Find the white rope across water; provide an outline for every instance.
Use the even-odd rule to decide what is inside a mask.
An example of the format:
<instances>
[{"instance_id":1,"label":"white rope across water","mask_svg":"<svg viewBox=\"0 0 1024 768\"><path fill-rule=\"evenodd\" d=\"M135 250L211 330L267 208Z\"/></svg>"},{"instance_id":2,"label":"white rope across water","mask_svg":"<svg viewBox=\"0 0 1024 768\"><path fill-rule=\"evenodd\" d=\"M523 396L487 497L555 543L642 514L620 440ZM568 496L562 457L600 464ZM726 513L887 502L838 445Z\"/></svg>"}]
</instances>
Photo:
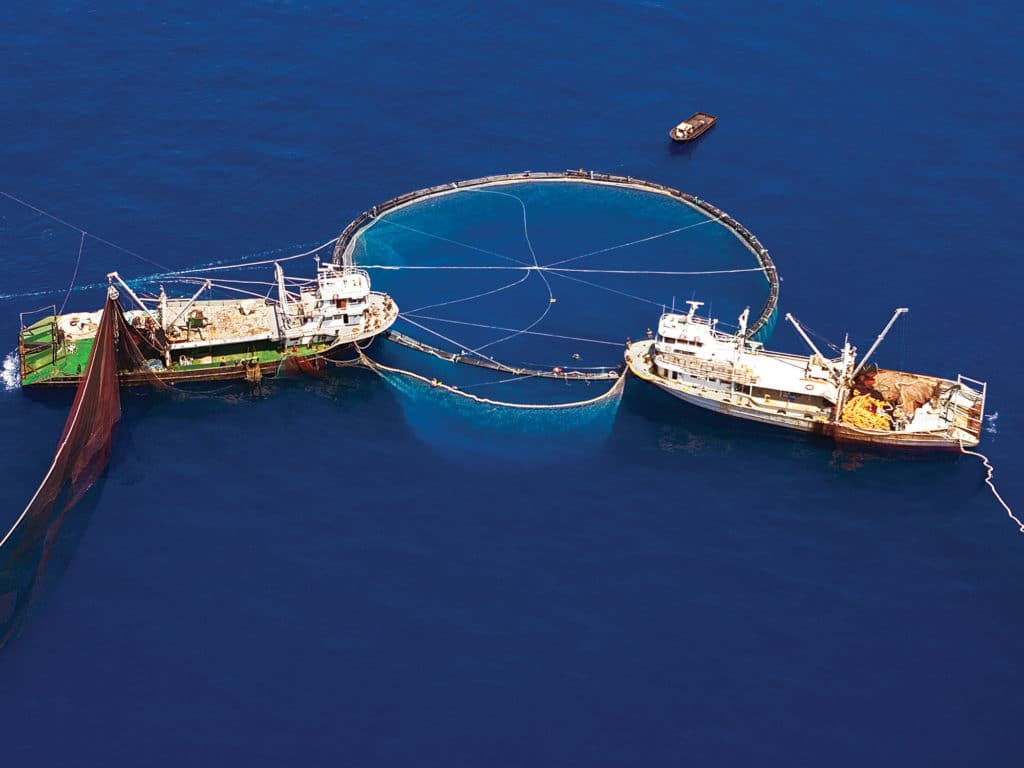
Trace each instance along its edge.
<instances>
[{"instance_id":1,"label":"white rope across water","mask_svg":"<svg viewBox=\"0 0 1024 768\"><path fill-rule=\"evenodd\" d=\"M689 225L680 227L640 239L593 251L544 265L548 268L575 261L591 256L601 254L666 237L684 231L708 224L718 222L723 216L719 216Z\"/></svg>"},{"instance_id":2,"label":"white rope across water","mask_svg":"<svg viewBox=\"0 0 1024 768\"><path fill-rule=\"evenodd\" d=\"M211 289L218 289L228 291L255 298L264 299L266 294L248 290L232 285L227 285L219 282L211 283ZM179 281L188 284L205 284L206 280L201 280L197 278L179 278Z\"/></svg>"},{"instance_id":3,"label":"white rope across water","mask_svg":"<svg viewBox=\"0 0 1024 768\"><path fill-rule=\"evenodd\" d=\"M520 265L516 267L490 266L484 269L522 270L526 273L520 278L500 287L479 293L442 302L421 306L400 315L406 321L435 336L455 345L466 354L475 355L505 370L512 372L516 369L481 353L483 350L530 331L547 317L553 303L553 292L544 274L539 275L547 288L548 300L541 314L523 329L510 329L507 335L474 348L469 345L464 345L435 330L413 320L411 316L416 312L448 306L489 296L508 290L526 281L533 273L541 270L535 251L529 237L526 206L520 198L509 193L480 190L467 190L465 191L496 195L516 200L521 207L524 237L534 263L530 265L508 256L476 247L399 224L394 225L423 235L513 261ZM479 269L478 267L455 265L435 267L416 265L405 267L401 265L385 265L387 269L419 268L452 269ZM379 265L363 265L364 270L381 266Z\"/></svg>"},{"instance_id":4,"label":"white rope across water","mask_svg":"<svg viewBox=\"0 0 1024 768\"><path fill-rule=\"evenodd\" d=\"M468 354L469 345L464 345L455 340L416 321L403 314L398 316L413 325L453 345L458 349ZM476 355L487 361L492 363L500 369L514 373L517 369L479 352L475 352Z\"/></svg>"},{"instance_id":5,"label":"white rope across water","mask_svg":"<svg viewBox=\"0 0 1024 768\"><path fill-rule=\"evenodd\" d=\"M765 268L761 267L709 270L654 270L632 269L560 268L543 265L537 266L524 265L520 266L488 265L405 265L359 264L360 268L368 270L373 269L395 271L407 270L412 271L530 271L560 273L581 273L627 275L682 276L696 276L764 272Z\"/></svg>"},{"instance_id":6,"label":"white rope across water","mask_svg":"<svg viewBox=\"0 0 1024 768\"><path fill-rule=\"evenodd\" d=\"M1011 509L998 492L992 480L994 472L994 468L987 457L982 453L964 448L962 441L959 448L963 454L975 456L981 459L986 470L987 474L984 481L989 487L996 499L1006 512L1008 516L1018 527L1020 533L1024 533L1024 523L1019 518L1015 516Z\"/></svg>"},{"instance_id":7,"label":"white rope across water","mask_svg":"<svg viewBox=\"0 0 1024 768\"><path fill-rule=\"evenodd\" d=\"M629 275L687 276L693 276L765 272L763 267L716 270L692 271L648 270L587 269L556 269L547 266L539 268L544 271L549 271L556 274L569 273L583 273Z\"/></svg>"},{"instance_id":8,"label":"white rope across water","mask_svg":"<svg viewBox=\"0 0 1024 768\"><path fill-rule=\"evenodd\" d=\"M506 332L515 331L516 329L486 324L429 316L423 316L412 312L403 314L407 317L412 314L418 319L494 330ZM525 335L553 338L564 340L606 345L617 347L623 347L623 342L602 340L533 331L524 331Z\"/></svg>"},{"instance_id":9,"label":"white rope across water","mask_svg":"<svg viewBox=\"0 0 1024 768\"><path fill-rule=\"evenodd\" d=\"M472 295L451 300L422 306L409 311L405 313L406 315L413 314L428 309L439 308L469 301L487 296L493 295L512 288L529 278L530 274L528 271L522 278L495 289Z\"/></svg>"},{"instance_id":10,"label":"white rope across water","mask_svg":"<svg viewBox=\"0 0 1024 768\"><path fill-rule=\"evenodd\" d=\"M551 273L564 279L583 284L644 303L659 307L664 307L665 303L641 297L611 288L595 283L555 271Z\"/></svg>"},{"instance_id":11,"label":"white rope across water","mask_svg":"<svg viewBox=\"0 0 1024 768\"><path fill-rule=\"evenodd\" d=\"M147 259L142 259L166 271L132 278L125 281L130 285L140 285L164 281L173 282L188 276L207 272L236 270L288 261L312 255L335 243L338 238L334 238L312 249L296 254L252 262L242 260L231 264L217 262L178 270L174 270ZM75 276L69 289L57 288L6 294L0 294L0 300L44 296L56 294L66 290L70 292L80 292L103 289L107 287L106 281L74 286L79 266L76 263ZM45 215L80 232L83 239L89 237L134 256L139 256L106 240L94 236L42 211L38 211ZM285 276L286 281L302 284L312 284L313 279ZM243 283L256 283L256 281L236 281ZM79 263L81 259L82 244L80 244ZM10 196L0 191L0 195Z\"/></svg>"},{"instance_id":12,"label":"white rope across water","mask_svg":"<svg viewBox=\"0 0 1024 768\"><path fill-rule=\"evenodd\" d=\"M490 194L514 199L521 206L524 238L534 263L534 267L544 283L548 293L548 301L539 316L531 323L524 328L513 332L503 337L487 343L472 350L474 354L478 353L482 350L511 339L530 331L545 319L550 312L554 299L550 284L540 268L536 253L531 240L529 236L526 205L521 198L513 194L488 190L465 190L481 194ZM528 272L527 277L532 273Z\"/></svg>"},{"instance_id":13,"label":"white rope across water","mask_svg":"<svg viewBox=\"0 0 1024 768\"><path fill-rule=\"evenodd\" d=\"M218 271L245 269L257 266L262 266L296 259L312 255L335 243L338 239L337 236L308 251L290 256L252 262L241 262L234 264L197 267L183 270L169 271L162 274L149 276L149 279L155 280L164 277L176 276Z\"/></svg>"},{"instance_id":14,"label":"white rope across water","mask_svg":"<svg viewBox=\"0 0 1024 768\"><path fill-rule=\"evenodd\" d=\"M527 270L532 270L536 268L525 264L518 266L489 265L408 265L359 264L359 268L397 271L404 270L414 271L419 270L462 270L475 271L498 270L506 271Z\"/></svg>"},{"instance_id":15,"label":"white rope across water","mask_svg":"<svg viewBox=\"0 0 1024 768\"><path fill-rule=\"evenodd\" d=\"M138 254L130 250L88 232L58 217L11 194L0 190L0 195L16 203L32 210L62 225L79 233L84 237L88 237L142 261L165 270L170 268Z\"/></svg>"},{"instance_id":16,"label":"white rope across water","mask_svg":"<svg viewBox=\"0 0 1024 768\"><path fill-rule=\"evenodd\" d=\"M449 243L468 249L514 262L521 265L525 265L527 263L509 256L438 235L421 230L383 218L377 218L374 220L374 224L381 222L392 226L407 230L426 237Z\"/></svg>"}]
</instances>

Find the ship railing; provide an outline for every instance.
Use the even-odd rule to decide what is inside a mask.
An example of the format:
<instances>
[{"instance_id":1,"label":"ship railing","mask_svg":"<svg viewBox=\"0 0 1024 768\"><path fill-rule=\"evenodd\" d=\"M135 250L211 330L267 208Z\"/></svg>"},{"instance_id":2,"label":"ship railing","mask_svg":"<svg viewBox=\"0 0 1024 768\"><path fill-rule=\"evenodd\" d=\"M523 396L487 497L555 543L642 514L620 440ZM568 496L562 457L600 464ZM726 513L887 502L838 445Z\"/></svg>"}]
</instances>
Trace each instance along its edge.
<instances>
[{"instance_id":1,"label":"ship railing","mask_svg":"<svg viewBox=\"0 0 1024 768\"><path fill-rule=\"evenodd\" d=\"M21 332L27 330L29 326L25 323L25 318L49 312L55 322L56 320L57 312L55 304L42 307L34 310L25 311L19 313L19 319Z\"/></svg>"},{"instance_id":2,"label":"ship railing","mask_svg":"<svg viewBox=\"0 0 1024 768\"><path fill-rule=\"evenodd\" d=\"M657 354L658 358L691 374L704 377L715 377L725 382L745 386L751 386L756 383L756 378L748 368L737 369L731 364L713 362L667 352Z\"/></svg>"},{"instance_id":3,"label":"ship railing","mask_svg":"<svg viewBox=\"0 0 1024 768\"><path fill-rule=\"evenodd\" d=\"M980 437L982 427L987 389L987 383L958 374L956 384L951 388L944 413L945 420L955 427L963 429L973 435Z\"/></svg>"},{"instance_id":4,"label":"ship railing","mask_svg":"<svg viewBox=\"0 0 1024 768\"><path fill-rule=\"evenodd\" d=\"M57 361L61 356L63 348L58 342L57 309L55 305L48 305L40 308L19 313L19 354L24 374L33 372L49 365L56 365ZM50 317L49 328L49 341L33 341L27 331L36 324L26 324L26 317L48 313ZM43 362L33 366L29 359L30 354L34 360L38 360L38 354L44 352L51 352L45 363Z\"/></svg>"},{"instance_id":5,"label":"ship railing","mask_svg":"<svg viewBox=\"0 0 1024 768\"><path fill-rule=\"evenodd\" d=\"M365 278L368 284L372 284L370 276L367 270L357 267L353 266L349 266L344 269L344 275L354 274L358 274Z\"/></svg>"}]
</instances>

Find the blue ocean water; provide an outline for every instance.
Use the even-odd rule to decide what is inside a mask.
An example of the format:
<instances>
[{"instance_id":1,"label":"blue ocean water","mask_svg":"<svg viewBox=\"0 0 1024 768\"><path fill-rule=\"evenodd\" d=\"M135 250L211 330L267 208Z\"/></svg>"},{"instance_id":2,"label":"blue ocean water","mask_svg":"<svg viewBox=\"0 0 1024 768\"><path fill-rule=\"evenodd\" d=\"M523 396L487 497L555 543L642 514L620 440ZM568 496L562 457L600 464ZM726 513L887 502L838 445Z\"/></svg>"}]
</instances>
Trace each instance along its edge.
<instances>
[{"instance_id":1,"label":"blue ocean water","mask_svg":"<svg viewBox=\"0 0 1024 768\"><path fill-rule=\"evenodd\" d=\"M1024 540L988 492L975 459L907 461L836 453L829 444L695 412L631 380L617 406L576 415L494 412L389 382L365 371L272 385L257 399L239 391L183 400L131 391L108 472L67 527L70 543L24 633L0 655L0 743L5 761L53 764L649 765L653 764L1018 765L1022 756ZM781 305L825 337L866 347L896 305L912 308L878 353L880 364L988 380L991 421L983 443L1008 502L1024 503L1014 345L1023 167L1020 15L1011 4L945 7L923 3L596 3L179 4L167 10L116 2L8 4L0 13L5 120L0 128L0 188L124 249L85 239L78 283L99 283L112 268L132 277L214 261L287 255L328 240L367 207L408 190L492 173L586 167L650 179L702 196L734 215L766 243L783 275ZM79 233L0 198L0 324L14 349L19 311L62 300L79 252ZM49 465L71 396L33 396L13 387L0 393L0 529L16 518ZM720 124L693 146L671 146L666 131L698 108L719 115ZM781 324L772 346L798 351L801 342ZM95 307L97 295L73 292L68 307Z\"/></svg>"}]
</instances>

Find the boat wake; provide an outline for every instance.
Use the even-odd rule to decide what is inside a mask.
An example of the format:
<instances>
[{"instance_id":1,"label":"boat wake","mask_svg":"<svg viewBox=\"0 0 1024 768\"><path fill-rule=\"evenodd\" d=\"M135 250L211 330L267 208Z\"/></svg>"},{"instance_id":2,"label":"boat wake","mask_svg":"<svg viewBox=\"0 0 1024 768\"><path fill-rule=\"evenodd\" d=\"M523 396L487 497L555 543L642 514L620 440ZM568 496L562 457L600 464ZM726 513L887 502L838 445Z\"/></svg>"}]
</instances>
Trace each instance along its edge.
<instances>
[{"instance_id":1,"label":"boat wake","mask_svg":"<svg viewBox=\"0 0 1024 768\"><path fill-rule=\"evenodd\" d=\"M0 373L0 381L2 381L4 391L13 391L20 388L20 363L18 355L16 351L12 351L5 356Z\"/></svg>"},{"instance_id":2,"label":"boat wake","mask_svg":"<svg viewBox=\"0 0 1024 768\"><path fill-rule=\"evenodd\" d=\"M997 421L999 415L997 411L993 413L985 416L986 426L985 424L984 430L987 434L991 434L993 435L998 434Z\"/></svg>"}]
</instances>

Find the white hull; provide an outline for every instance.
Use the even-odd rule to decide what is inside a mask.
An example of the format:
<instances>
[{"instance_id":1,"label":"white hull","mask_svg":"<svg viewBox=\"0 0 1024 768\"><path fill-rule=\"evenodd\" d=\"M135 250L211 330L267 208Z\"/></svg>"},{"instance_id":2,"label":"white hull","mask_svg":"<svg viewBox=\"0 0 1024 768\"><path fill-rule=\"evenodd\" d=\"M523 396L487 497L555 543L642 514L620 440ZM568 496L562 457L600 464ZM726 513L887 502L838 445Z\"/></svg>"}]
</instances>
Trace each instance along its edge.
<instances>
[{"instance_id":1,"label":"white hull","mask_svg":"<svg viewBox=\"0 0 1024 768\"><path fill-rule=\"evenodd\" d=\"M675 397L699 408L731 416L805 432L824 432L829 422L829 413L813 406L804 406L777 399L752 397L741 391L734 391L721 385L717 387L697 385L668 380L653 373L649 355L653 342L633 344L627 352L626 359L631 371L639 377L651 383Z\"/></svg>"},{"instance_id":2,"label":"white hull","mask_svg":"<svg viewBox=\"0 0 1024 768\"><path fill-rule=\"evenodd\" d=\"M848 347L838 361L828 361L817 354L805 357L767 351L737 334L725 334L714 329L714 324L690 315L664 314L656 338L629 344L624 357L632 373L685 402L708 411L792 430L832 436L837 442L915 450L954 450L979 444L984 407L985 385L962 376L954 380L884 370L877 375L908 389L898 391L901 395L883 402L881 393L860 394L853 387L854 351ZM912 400L902 411L905 399Z\"/></svg>"},{"instance_id":3,"label":"white hull","mask_svg":"<svg viewBox=\"0 0 1024 768\"><path fill-rule=\"evenodd\" d=\"M697 407L730 416L806 432L823 432L827 422L819 421L805 414L790 415L786 413L778 413L779 409L768 410L754 406L749 398L741 397L729 400L710 397L705 393L695 392L688 392L684 389L661 381L651 379L652 383L673 396Z\"/></svg>"}]
</instances>

